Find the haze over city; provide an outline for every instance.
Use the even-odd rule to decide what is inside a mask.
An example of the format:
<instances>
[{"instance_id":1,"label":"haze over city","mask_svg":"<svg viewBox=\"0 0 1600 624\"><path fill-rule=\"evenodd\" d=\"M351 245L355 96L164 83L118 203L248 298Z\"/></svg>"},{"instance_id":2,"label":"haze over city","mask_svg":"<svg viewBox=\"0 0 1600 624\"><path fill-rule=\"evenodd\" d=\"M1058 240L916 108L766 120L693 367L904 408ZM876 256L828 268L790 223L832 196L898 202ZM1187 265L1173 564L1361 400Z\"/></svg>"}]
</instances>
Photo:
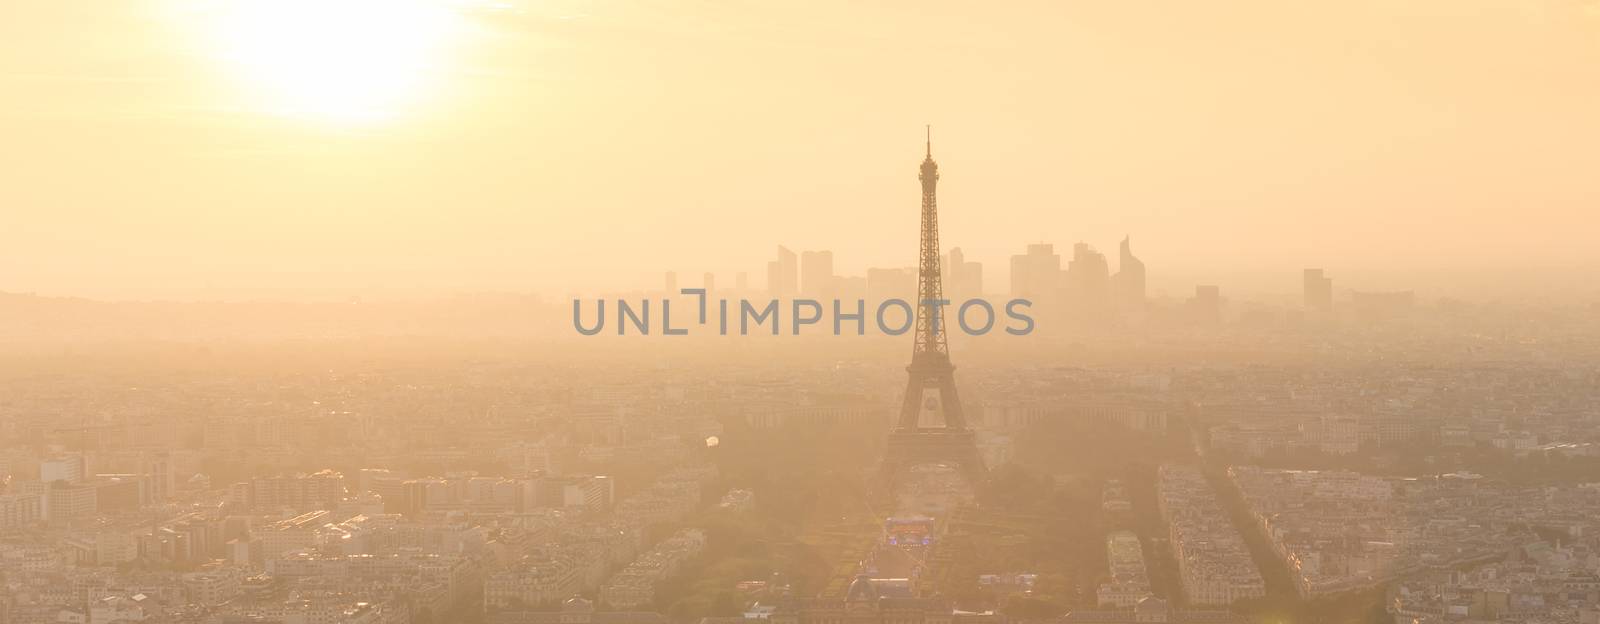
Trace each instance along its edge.
<instances>
[{"instance_id":1,"label":"haze over city","mask_svg":"<svg viewBox=\"0 0 1600 624\"><path fill-rule=\"evenodd\" d=\"M662 271L757 271L775 244L836 251L842 271L907 265L913 257L889 240L909 226L903 162L918 155L923 124L932 122L945 164L946 239L1004 276L1004 260L1031 242L1089 242L1106 251L1130 233L1179 295L1195 284L1234 278L1290 293L1302 265L1369 274L1379 287L1427 288L1430 279L1484 288L1560 292L1600 260L1588 237L1600 199L1600 91L1600 12L1587 0L1154 3L1012 3L978 12L954 2L872 7L852 3L730 4L685 9L643 2L224 2L140 0L116 3L12 2L0 12L0 207L0 290L111 299L275 299L420 296L477 291L588 293L655 286Z\"/></svg>"},{"instance_id":2,"label":"haze over city","mask_svg":"<svg viewBox=\"0 0 1600 624\"><path fill-rule=\"evenodd\" d=\"M1600 624L1600 199L1600 5L1594 0L1283 0L845 3L516 0L17 0L0 3L0 624Z\"/></svg>"}]
</instances>

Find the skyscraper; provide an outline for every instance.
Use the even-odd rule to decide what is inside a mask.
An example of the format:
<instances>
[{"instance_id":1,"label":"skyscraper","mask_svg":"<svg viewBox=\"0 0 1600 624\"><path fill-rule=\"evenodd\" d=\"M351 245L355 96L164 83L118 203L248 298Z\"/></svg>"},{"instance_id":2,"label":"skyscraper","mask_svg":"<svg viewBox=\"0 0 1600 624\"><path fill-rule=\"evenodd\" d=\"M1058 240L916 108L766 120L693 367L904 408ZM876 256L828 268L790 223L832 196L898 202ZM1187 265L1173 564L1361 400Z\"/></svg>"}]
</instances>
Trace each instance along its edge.
<instances>
[{"instance_id":1,"label":"skyscraper","mask_svg":"<svg viewBox=\"0 0 1600 624\"><path fill-rule=\"evenodd\" d=\"M796 294L798 285L798 263L796 253L783 246L779 246L777 250L777 259L768 263L767 270L767 285L770 294L775 297L790 297Z\"/></svg>"},{"instance_id":2,"label":"skyscraper","mask_svg":"<svg viewBox=\"0 0 1600 624\"><path fill-rule=\"evenodd\" d=\"M1323 269L1305 269L1303 273L1303 283L1304 305L1307 310L1326 313L1332 310L1332 283L1331 278L1326 276Z\"/></svg>"},{"instance_id":3,"label":"skyscraper","mask_svg":"<svg viewBox=\"0 0 1600 624\"><path fill-rule=\"evenodd\" d=\"M1036 303L1052 299L1060 288L1062 283L1061 257L1053 251L1053 245L1041 243L1028 245L1025 254L1011 256L1010 293L1012 297L1032 300Z\"/></svg>"},{"instance_id":4,"label":"skyscraper","mask_svg":"<svg viewBox=\"0 0 1600 624\"><path fill-rule=\"evenodd\" d=\"M965 261L963 252L959 247L950 249L944 260L943 274L945 278L947 298L954 302L983 297L983 268L981 263Z\"/></svg>"},{"instance_id":5,"label":"skyscraper","mask_svg":"<svg viewBox=\"0 0 1600 624\"><path fill-rule=\"evenodd\" d=\"M1127 310L1137 310L1144 306L1146 295L1146 271L1145 264L1131 253L1130 238L1125 236L1120 245L1120 254L1118 271L1114 278L1114 286L1118 302Z\"/></svg>"},{"instance_id":6,"label":"skyscraper","mask_svg":"<svg viewBox=\"0 0 1600 624\"><path fill-rule=\"evenodd\" d=\"M1068 307L1079 320L1092 323L1107 320L1112 302L1108 263L1104 255L1085 243L1080 242L1074 245L1074 253L1066 272L1066 291Z\"/></svg>"},{"instance_id":7,"label":"skyscraper","mask_svg":"<svg viewBox=\"0 0 1600 624\"><path fill-rule=\"evenodd\" d=\"M833 256L832 251L807 251L802 253L800 264L800 293L805 296L815 298L824 298L830 296L834 279Z\"/></svg>"}]
</instances>

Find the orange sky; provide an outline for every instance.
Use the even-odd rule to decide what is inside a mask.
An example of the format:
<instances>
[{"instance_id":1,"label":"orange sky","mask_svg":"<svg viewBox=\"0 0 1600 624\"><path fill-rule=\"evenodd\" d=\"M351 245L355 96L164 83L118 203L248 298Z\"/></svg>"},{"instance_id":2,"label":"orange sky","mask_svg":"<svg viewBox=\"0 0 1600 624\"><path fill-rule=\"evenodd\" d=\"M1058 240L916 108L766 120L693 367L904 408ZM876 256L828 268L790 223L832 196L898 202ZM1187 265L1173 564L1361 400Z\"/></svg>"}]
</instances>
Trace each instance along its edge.
<instances>
[{"instance_id":1,"label":"orange sky","mask_svg":"<svg viewBox=\"0 0 1600 624\"><path fill-rule=\"evenodd\" d=\"M0 290L103 297L274 297L316 292L589 291L659 284L659 272L748 271L756 285L773 246L834 249L841 272L913 263L923 123L934 123L945 242L988 264L990 284L1003 284L1006 259L1028 242L1090 242L1112 255L1125 232L1155 275L1284 271L1291 290L1303 265L1343 272L1600 265L1600 2L1593 0L1269 0L968 3L728 2L481 2L186 0L22 0L0 4Z\"/></svg>"}]
</instances>

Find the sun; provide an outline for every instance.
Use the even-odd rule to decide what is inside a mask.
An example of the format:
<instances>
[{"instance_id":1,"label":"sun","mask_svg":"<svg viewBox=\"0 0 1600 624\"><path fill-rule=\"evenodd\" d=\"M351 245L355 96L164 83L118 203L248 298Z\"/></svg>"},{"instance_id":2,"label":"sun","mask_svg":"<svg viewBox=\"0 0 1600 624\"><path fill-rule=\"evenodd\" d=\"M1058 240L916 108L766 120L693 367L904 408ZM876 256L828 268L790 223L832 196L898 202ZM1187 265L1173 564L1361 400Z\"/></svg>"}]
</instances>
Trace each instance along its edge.
<instances>
[{"instance_id":1,"label":"sun","mask_svg":"<svg viewBox=\"0 0 1600 624\"><path fill-rule=\"evenodd\" d=\"M460 18L446 2L422 0L231 0L215 5L209 25L216 55L248 101L246 107L282 115L340 122L371 122L391 118L426 95L446 65L449 44L461 29Z\"/></svg>"}]
</instances>

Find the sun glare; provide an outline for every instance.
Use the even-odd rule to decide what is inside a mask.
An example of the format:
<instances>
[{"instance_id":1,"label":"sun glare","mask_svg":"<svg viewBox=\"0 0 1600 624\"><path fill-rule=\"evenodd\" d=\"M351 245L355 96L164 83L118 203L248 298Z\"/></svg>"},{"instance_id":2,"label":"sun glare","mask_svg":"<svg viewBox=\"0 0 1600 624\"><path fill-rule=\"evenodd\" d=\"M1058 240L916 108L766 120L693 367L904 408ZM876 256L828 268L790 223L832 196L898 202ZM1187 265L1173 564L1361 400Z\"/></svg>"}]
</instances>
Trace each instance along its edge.
<instances>
[{"instance_id":1,"label":"sun glare","mask_svg":"<svg viewBox=\"0 0 1600 624\"><path fill-rule=\"evenodd\" d=\"M391 118L421 98L444 67L449 42L461 29L459 17L447 3L422 0L235 0L218 5L210 25L217 53L249 99L248 107L284 115L340 122L371 122Z\"/></svg>"}]
</instances>

